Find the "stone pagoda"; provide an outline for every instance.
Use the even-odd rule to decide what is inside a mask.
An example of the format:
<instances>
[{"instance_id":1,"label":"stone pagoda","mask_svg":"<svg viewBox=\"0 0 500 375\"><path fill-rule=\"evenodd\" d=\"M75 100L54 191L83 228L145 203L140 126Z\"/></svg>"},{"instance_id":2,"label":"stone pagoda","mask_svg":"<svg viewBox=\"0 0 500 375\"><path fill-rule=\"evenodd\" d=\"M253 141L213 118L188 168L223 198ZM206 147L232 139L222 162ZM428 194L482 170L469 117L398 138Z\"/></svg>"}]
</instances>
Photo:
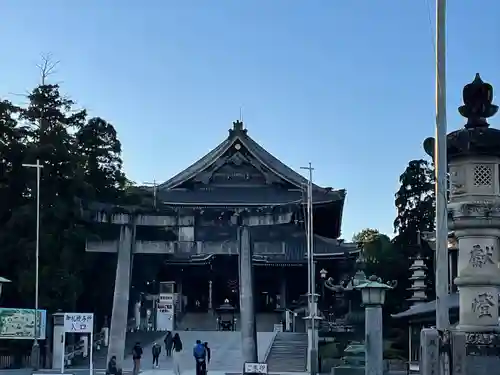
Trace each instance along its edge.
<instances>
[{"instance_id":1,"label":"stone pagoda","mask_svg":"<svg viewBox=\"0 0 500 375\"><path fill-rule=\"evenodd\" d=\"M413 264L411 265L409 269L412 273L412 275L409 279L413 285L407 289L413 295L407 300L413 305L414 305L428 301L426 291L427 287L426 282L426 277L427 267L424 262L424 260L419 254L414 260Z\"/></svg>"}]
</instances>

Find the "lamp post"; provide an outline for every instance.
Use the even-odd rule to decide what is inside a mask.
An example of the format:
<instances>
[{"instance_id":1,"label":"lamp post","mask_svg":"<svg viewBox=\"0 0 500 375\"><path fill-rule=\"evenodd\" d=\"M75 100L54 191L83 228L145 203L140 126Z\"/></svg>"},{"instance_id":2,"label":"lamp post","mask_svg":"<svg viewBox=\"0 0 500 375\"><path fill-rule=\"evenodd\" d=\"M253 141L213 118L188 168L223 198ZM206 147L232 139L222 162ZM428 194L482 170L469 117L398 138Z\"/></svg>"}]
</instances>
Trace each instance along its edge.
<instances>
[{"instance_id":1,"label":"lamp post","mask_svg":"<svg viewBox=\"0 0 500 375\"><path fill-rule=\"evenodd\" d=\"M320 270L320 275L322 282L322 305L323 313L325 312L327 304L326 303L325 286L325 282L327 278L328 271L323 268L323 269Z\"/></svg>"},{"instance_id":2,"label":"lamp post","mask_svg":"<svg viewBox=\"0 0 500 375\"><path fill-rule=\"evenodd\" d=\"M355 288L361 290L362 297L362 301L365 307L365 359L366 363L365 368L365 375L383 375L383 346L382 323L382 307L385 301L385 295L386 291L394 287L383 283L381 279L371 275L366 281L356 286Z\"/></svg>"},{"instance_id":3,"label":"lamp post","mask_svg":"<svg viewBox=\"0 0 500 375\"><path fill-rule=\"evenodd\" d=\"M44 166L40 164L40 159L36 159L36 164L22 164L23 167L32 168L36 168L37 175L36 180L36 234L35 277L35 306L34 329L34 333L32 350L31 357L32 364L35 369L38 369L39 361L39 346L37 338L38 328L38 323L39 287L39 253L40 231L40 190L41 170Z\"/></svg>"}]
</instances>

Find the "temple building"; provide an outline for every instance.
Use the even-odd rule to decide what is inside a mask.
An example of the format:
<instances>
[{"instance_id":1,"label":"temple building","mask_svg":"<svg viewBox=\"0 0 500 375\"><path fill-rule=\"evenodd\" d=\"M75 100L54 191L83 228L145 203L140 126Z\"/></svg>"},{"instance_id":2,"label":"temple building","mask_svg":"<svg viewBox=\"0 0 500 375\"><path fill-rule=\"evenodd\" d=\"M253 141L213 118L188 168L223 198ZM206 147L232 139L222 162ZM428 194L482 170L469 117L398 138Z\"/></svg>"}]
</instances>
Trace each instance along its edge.
<instances>
[{"instance_id":1,"label":"temple building","mask_svg":"<svg viewBox=\"0 0 500 375\"><path fill-rule=\"evenodd\" d=\"M174 293L180 296L179 309L185 312L206 312L228 302L238 310L239 304L239 277L237 228L235 216L239 216L242 224L250 228L253 247L254 297L257 314L282 310L296 303L307 291L307 252L305 226L307 180L272 155L250 137L242 122L235 121L225 140L191 166L163 183L153 187L142 187L155 197L149 208L119 207L105 208L98 205L92 210L93 220L106 229L101 237L87 240L87 251L118 253L112 322L120 303L117 296L126 295L130 301L128 316L123 315L121 320L128 320L139 295L145 293L158 294L160 282L172 282ZM318 270L325 269L331 275L338 278L347 273L359 249L353 244L346 244L340 239L342 215L347 191L313 185L312 190L314 229L314 252L318 271L317 282L322 281Z\"/></svg>"}]
</instances>

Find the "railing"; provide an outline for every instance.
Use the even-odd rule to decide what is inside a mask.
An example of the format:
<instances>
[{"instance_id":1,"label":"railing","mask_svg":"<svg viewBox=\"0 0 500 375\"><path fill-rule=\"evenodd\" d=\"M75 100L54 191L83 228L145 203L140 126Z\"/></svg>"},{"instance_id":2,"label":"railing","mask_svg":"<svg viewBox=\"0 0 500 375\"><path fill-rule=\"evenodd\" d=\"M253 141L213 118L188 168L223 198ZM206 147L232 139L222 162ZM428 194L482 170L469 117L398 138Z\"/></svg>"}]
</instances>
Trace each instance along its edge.
<instances>
[{"instance_id":1,"label":"railing","mask_svg":"<svg viewBox=\"0 0 500 375\"><path fill-rule=\"evenodd\" d=\"M84 358L88 356L88 352L85 351L85 341L82 339L75 344L66 346L65 349L65 366L71 366L74 362ZM100 350L104 346L106 333L104 330L94 335L93 346L94 352Z\"/></svg>"},{"instance_id":2,"label":"railing","mask_svg":"<svg viewBox=\"0 0 500 375\"><path fill-rule=\"evenodd\" d=\"M89 354L85 352L85 343L83 339L81 339L75 344L65 346L65 365L70 366L79 360L84 358ZM11 354L0 355L0 369L4 369L11 368L16 365L15 360L15 356ZM104 346L105 338L105 330L94 335L93 345L94 347L94 351L98 351ZM31 354L27 354L22 356L21 363L16 364L21 365L24 369L31 366Z\"/></svg>"},{"instance_id":3,"label":"railing","mask_svg":"<svg viewBox=\"0 0 500 375\"><path fill-rule=\"evenodd\" d=\"M15 359L13 355L9 355L7 354L5 355L0 355L0 369L5 369L12 368L15 364ZM29 354L24 356L23 356L21 360L21 366L24 367L29 367L30 365L30 360L31 358Z\"/></svg>"}]
</instances>

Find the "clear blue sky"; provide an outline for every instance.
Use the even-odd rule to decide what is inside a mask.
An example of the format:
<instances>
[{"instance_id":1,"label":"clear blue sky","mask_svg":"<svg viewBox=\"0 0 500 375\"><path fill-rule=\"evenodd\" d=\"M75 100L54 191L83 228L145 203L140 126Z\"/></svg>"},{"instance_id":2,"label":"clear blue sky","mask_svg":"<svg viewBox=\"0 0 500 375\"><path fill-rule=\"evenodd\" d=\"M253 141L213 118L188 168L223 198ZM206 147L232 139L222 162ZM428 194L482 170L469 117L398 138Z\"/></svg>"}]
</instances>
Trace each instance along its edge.
<instances>
[{"instance_id":1,"label":"clear blue sky","mask_svg":"<svg viewBox=\"0 0 500 375\"><path fill-rule=\"evenodd\" d=\"M103 117L115 125L121 138L126 172L136 182L165 180L186 167L225 138L232 121L238 119L240 105L250 135L281 160L296 170L311 161L315 168L315 179L318 184L348 189L342 236L350 241L353 233L365 227L373 227L390 234L395 213L394 194L398 186L398 177L410 159L424 157L420 142L434 132L434 0L176 0L151 1L107 0L3 0L0 4L0 94L20 93L33 87L38 81L37 63L41 53L50 52L61 62L53 81L62 82L64 90L93 114ZM448 2L448 110L449 130L463 125L455 109L461 102L461 87L473 79L476 72L500 89L500 2L496 0L453 0Z\"/></svg>"}]
</instances>

